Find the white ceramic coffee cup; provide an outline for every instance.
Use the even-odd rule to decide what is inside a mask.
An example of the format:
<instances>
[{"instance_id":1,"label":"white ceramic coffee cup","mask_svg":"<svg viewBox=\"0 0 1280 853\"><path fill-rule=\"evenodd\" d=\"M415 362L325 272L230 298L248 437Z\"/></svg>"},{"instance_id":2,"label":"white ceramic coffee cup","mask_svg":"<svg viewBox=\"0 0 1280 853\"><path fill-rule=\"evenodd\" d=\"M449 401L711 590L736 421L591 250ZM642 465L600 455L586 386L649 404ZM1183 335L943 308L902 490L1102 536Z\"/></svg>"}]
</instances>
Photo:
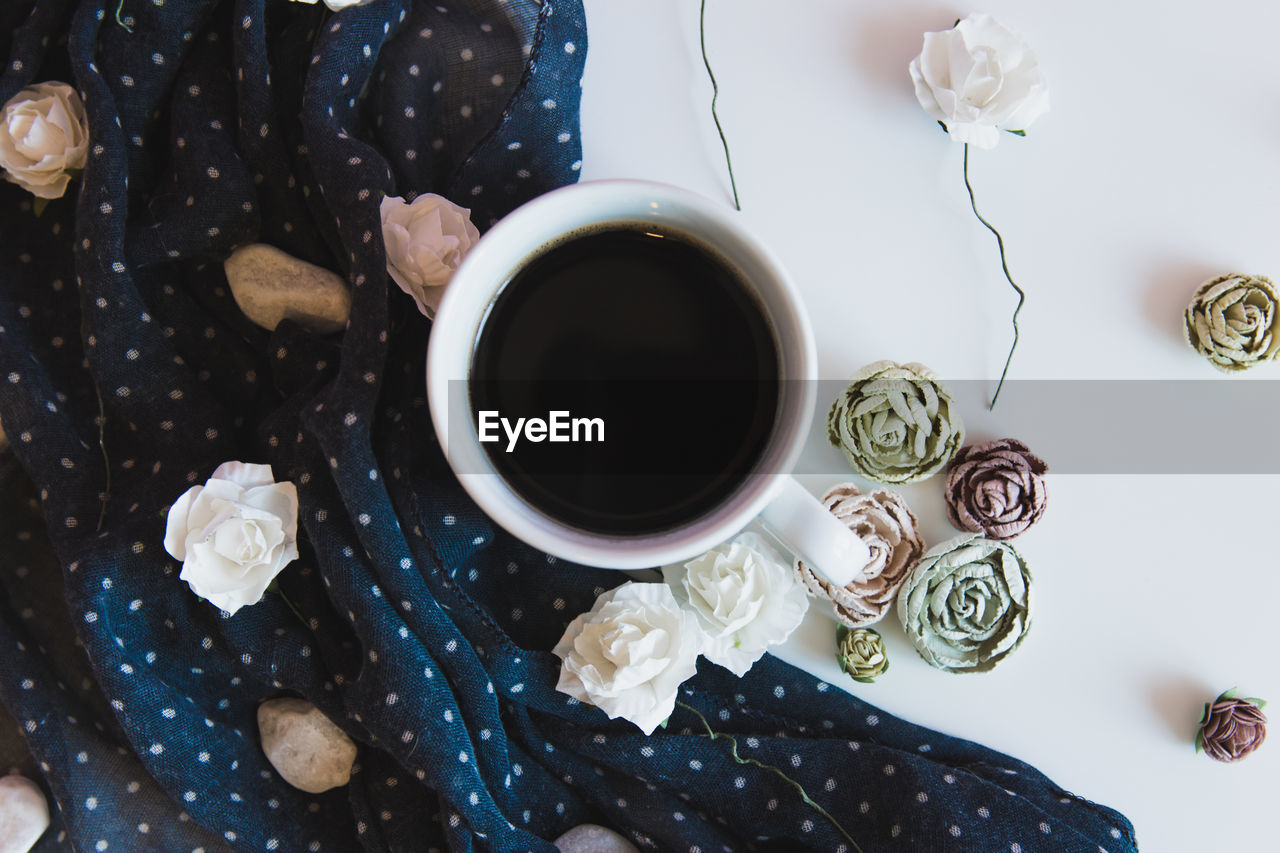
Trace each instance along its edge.
<instances>
[{"instance_id":1,"label":"white ceramic coffee cup","mask_svg":"<svg viewBox=\"0 0 1280 853\"><path fill-rule=\"evenodd\" d=\"M431 334L427 359L427 391L435 429L451 465L467 492L492 519L526 543L561 558L601 568L638 569L685 561L730 539L756 517L801 558L838 587L847 584L870 558L866 546L789 475L802 450L815 407L817 369L814 339L797 290L771 252L745 229L739 214L700 196L675 187L645 181L609 180L576 184L539 196L505 217L479 240L455 275L439 307ZM496 472L478 438L467 387L474 347L490 306L505 282L542 248L574 230L610 223L650 222L696 236L732 263L754 290L769 317L779 350L782 379L775 429L758 466L717 508L674 529L646 535L612 535L582 530L549 516L522 499Z\"/></svg>"}]
</instances>

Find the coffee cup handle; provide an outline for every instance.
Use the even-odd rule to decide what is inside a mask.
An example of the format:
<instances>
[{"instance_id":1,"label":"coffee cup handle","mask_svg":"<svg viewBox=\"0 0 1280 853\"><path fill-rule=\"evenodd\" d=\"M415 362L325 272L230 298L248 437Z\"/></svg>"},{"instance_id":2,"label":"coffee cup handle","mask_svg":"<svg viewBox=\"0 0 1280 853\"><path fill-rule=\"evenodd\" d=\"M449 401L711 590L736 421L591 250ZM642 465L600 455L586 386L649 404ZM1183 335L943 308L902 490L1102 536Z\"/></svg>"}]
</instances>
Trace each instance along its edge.
<instances>
[{"instance_id":1,"label":"coffee cup handle","mask_svg":"<svg viewBox=\"0 0 1280 853\"><path fill-rule=\"evenodd\" d=\"M759 517L761 522L784 544L811 568L836 587L846 586L870 560L870 552L865 542L829 512L823 504L791 476L783 476L781 487Z\"/></svg>"}]
</instances>

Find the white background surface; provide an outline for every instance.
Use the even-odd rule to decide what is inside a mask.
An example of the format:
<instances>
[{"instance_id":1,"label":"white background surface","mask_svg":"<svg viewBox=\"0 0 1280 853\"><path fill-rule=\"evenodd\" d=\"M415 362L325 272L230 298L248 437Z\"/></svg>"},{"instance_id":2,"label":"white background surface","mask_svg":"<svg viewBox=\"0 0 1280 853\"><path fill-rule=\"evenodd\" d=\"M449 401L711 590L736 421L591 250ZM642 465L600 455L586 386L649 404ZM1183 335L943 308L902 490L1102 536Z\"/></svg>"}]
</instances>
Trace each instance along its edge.
<instances>
[{"instance_id":1,"label":"white background surface","mask_svg":"<svg viewBox=\"0 0 1280 853\"><path fill-rule=\"evenodd\" d=\"M1280 6L1247 0L1213 2L1032 4L993 0L980 7L913 0L709 0L708 41L747 222L777 252L800 285L815 327L823 377L836 380L877 359L923 362L948 379L996 379L1008 349L1014 296L1001 276L996 245L969 212L961 175L961 151L916 104L906 69L926 30L944 29L970 11L988 11L1030 40L1049 79L1053 110L1022 139L1006 136L995 151L973 151L970 170L980 208L1005 234L1012 273L1029 294L1012 378L1214 379L1219 375L1182 343L1179 315L1199 282L1230 270L1280 277L1280 69L1274 57ZM1034 764L1062 786L1128 814L1144 851L1280 850L1275 811L1280 788L1280 745L1273 743L1238 765L1220 765L1194 753L1190 744L1203 703L1230 686L1280 702L1276 612L1280 583L1276 543L1280 476L1049 475L1050 508L1040 525L1016 542L1034 570L1039 596L1034 630L1017 654L991 674L960 676L933 670L915 655L894 616L881 624L894 666L876 685L858 685L841 675L832 660L834 624L815 607L781 656L901 717L1011 753ZM723 158L709 111L710 88L698 53L697 0L586 0L591 41L584 87L584 178L639 177L672 183L728 201ZM950 537L938 479L902 489L930 544ZM815 493L852 476L838 453L815 440L807 450ZM1008 395L989 418L974 400L963 411L973 439L997 437ZM1224 454L1240 454L1226 422L1210 441ZM1257 379L1280 379L1277 365L1256 369ZM1119 423L1116 430L1144 430L1151 424Z\"/></svg>"}]
</instances>

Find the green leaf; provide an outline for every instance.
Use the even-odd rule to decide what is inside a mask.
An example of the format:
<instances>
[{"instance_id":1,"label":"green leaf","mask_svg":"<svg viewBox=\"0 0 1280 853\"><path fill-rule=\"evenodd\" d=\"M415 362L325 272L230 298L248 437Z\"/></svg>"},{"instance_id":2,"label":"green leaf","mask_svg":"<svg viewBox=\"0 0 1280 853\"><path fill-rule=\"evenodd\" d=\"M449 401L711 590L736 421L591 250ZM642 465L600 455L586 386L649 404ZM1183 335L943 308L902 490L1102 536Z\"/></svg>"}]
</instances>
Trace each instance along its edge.
<instances>
[{"instance_id":1,"label":"green leaf","mask_svg":"<svg viewBox=\"0 0 1280 853\"><path fill-rule=\"evenodd\" d=\"M843 641L846 636L850 633L850 628L842 623L837 626L837 633L836 635L838 643Z\"/></svg>"},{"instance_id":2,"label":"green leaf","mask_svg":"<svg viewBox=\"0 0 1280 853\"><path fill-rule=\"evenodd\" d=\"M1198 754L1203 752L1203 733L1198 732L1196 736L1195 743L1195 752Z\"/></svg>"},{"instance_id":3,"label":"green leaf","mask_svg":"<svg viewBox=\"0 0 1280 853\"><path fill-rule=\"evenodd\" d=\"M34 215L38 218L41 216L49 204L50 200L42 197L34 197L32 203Z\"/></svg>"},{"instance_id":4,"label":"green leaf","mask_svg":"<svg viewBox=\"0 0 1280 853\"><path fill-rule=\"evenodd\" d=\"M875 683L875 679L871 677L863 677L853 676L853 680L857 682L867 684L871 684Z\"/></svg>"},{"instance_id":5,"label":"green leaf","mask_svg":"<svg viewBox=\"0 0 1280 853\"><path fill-rule=\"evenodd\" d=\"M1232 700L1237 698L1238 687L1232 687L1232 688L1222 693L1215 702L1224 700Z\"/></svg>"},{"instance_id":6,"label":"green leaf","mask_svg":"<svg viewBox=\"0 0 1280 853\"><path fill-rule=\"evenodd\" d=\"M1260 710L1264 709L1267 705L1267 701L1256 697L1246 697L1244 701L1252 703Z\"/></svg>"},{"instance_id":7,"label":"green leaf","mask_svg":"<svg viewBox=\"0 0 1280 853\"><path fill-rule=\"evenodd\" d=\"M670 716L662 721L659 725L659 727L665 730L667 727L670 720Z\"/></svg>"},{"instance_id":8,"label":"green leaf","mask_svg":"<svg viewBox=\"0 0 1280 853\"><path fill-rule=\"evenodd\" d=\"M1026 130L1008 130L1009 133L1020 137L1026 137Z\"/></svg>"}]
</instances>

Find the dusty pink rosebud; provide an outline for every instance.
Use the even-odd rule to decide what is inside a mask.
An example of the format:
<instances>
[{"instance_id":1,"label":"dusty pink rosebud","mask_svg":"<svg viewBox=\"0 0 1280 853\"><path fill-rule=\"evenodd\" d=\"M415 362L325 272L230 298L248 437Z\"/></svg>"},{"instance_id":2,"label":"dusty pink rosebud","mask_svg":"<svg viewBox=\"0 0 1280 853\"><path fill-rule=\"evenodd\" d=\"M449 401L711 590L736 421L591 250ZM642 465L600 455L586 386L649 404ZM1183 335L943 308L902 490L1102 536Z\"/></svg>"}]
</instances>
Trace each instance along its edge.
<instances>
[{"instance_id":1,"label":"dusty pink rosebud","mask_svg":"<svg viewBox=\"0 0 1280 853\"><path fill-rule=\"evenodd\" d=\"M1267 719L1262 709L1265 704L1262 700L1251 698L1237 698L1233 689L1221 694L1213 703L1206 703L1196 740L1197 751L1204 751L1209 757L1222 762L1233 762L1245 757L1261 746L1265 739Z\"/></svg>"},{"instance_id":2,"label":"dusty pink rosebud","mask_svg":"<svg viewBox=\"0 0 1280 853\"><path fill-rule=\"evenodd\" d=\"M956 455L948 472L945 489L948 520L957 528L981 534L991 539L1004 540L1015 538L1041 518L1047 504L1047 493L1044 478L1048 466L1021 442L1014 439L1000 439L981 444L964 446Z\"/></svg>"},{"instance_id":3,"label":"dusty pink rosebud","mask_svg":"<svg viewBox=\"0 0 1280 853\"><path fill-rule=\"evenodd\" d=\"M795 563L795 571L810 595L831 602L837 618L848 627L859 627L877 622L890 610L898 590L918 562L926 547L918 532L918 520L898 494L887 490L877 490L862 495L854 484L846 483L831 488L823 498L824 505L866 543L871 557L848 585L838 588L825 581L799 559Z\"/></svg>"}]
</instances>

